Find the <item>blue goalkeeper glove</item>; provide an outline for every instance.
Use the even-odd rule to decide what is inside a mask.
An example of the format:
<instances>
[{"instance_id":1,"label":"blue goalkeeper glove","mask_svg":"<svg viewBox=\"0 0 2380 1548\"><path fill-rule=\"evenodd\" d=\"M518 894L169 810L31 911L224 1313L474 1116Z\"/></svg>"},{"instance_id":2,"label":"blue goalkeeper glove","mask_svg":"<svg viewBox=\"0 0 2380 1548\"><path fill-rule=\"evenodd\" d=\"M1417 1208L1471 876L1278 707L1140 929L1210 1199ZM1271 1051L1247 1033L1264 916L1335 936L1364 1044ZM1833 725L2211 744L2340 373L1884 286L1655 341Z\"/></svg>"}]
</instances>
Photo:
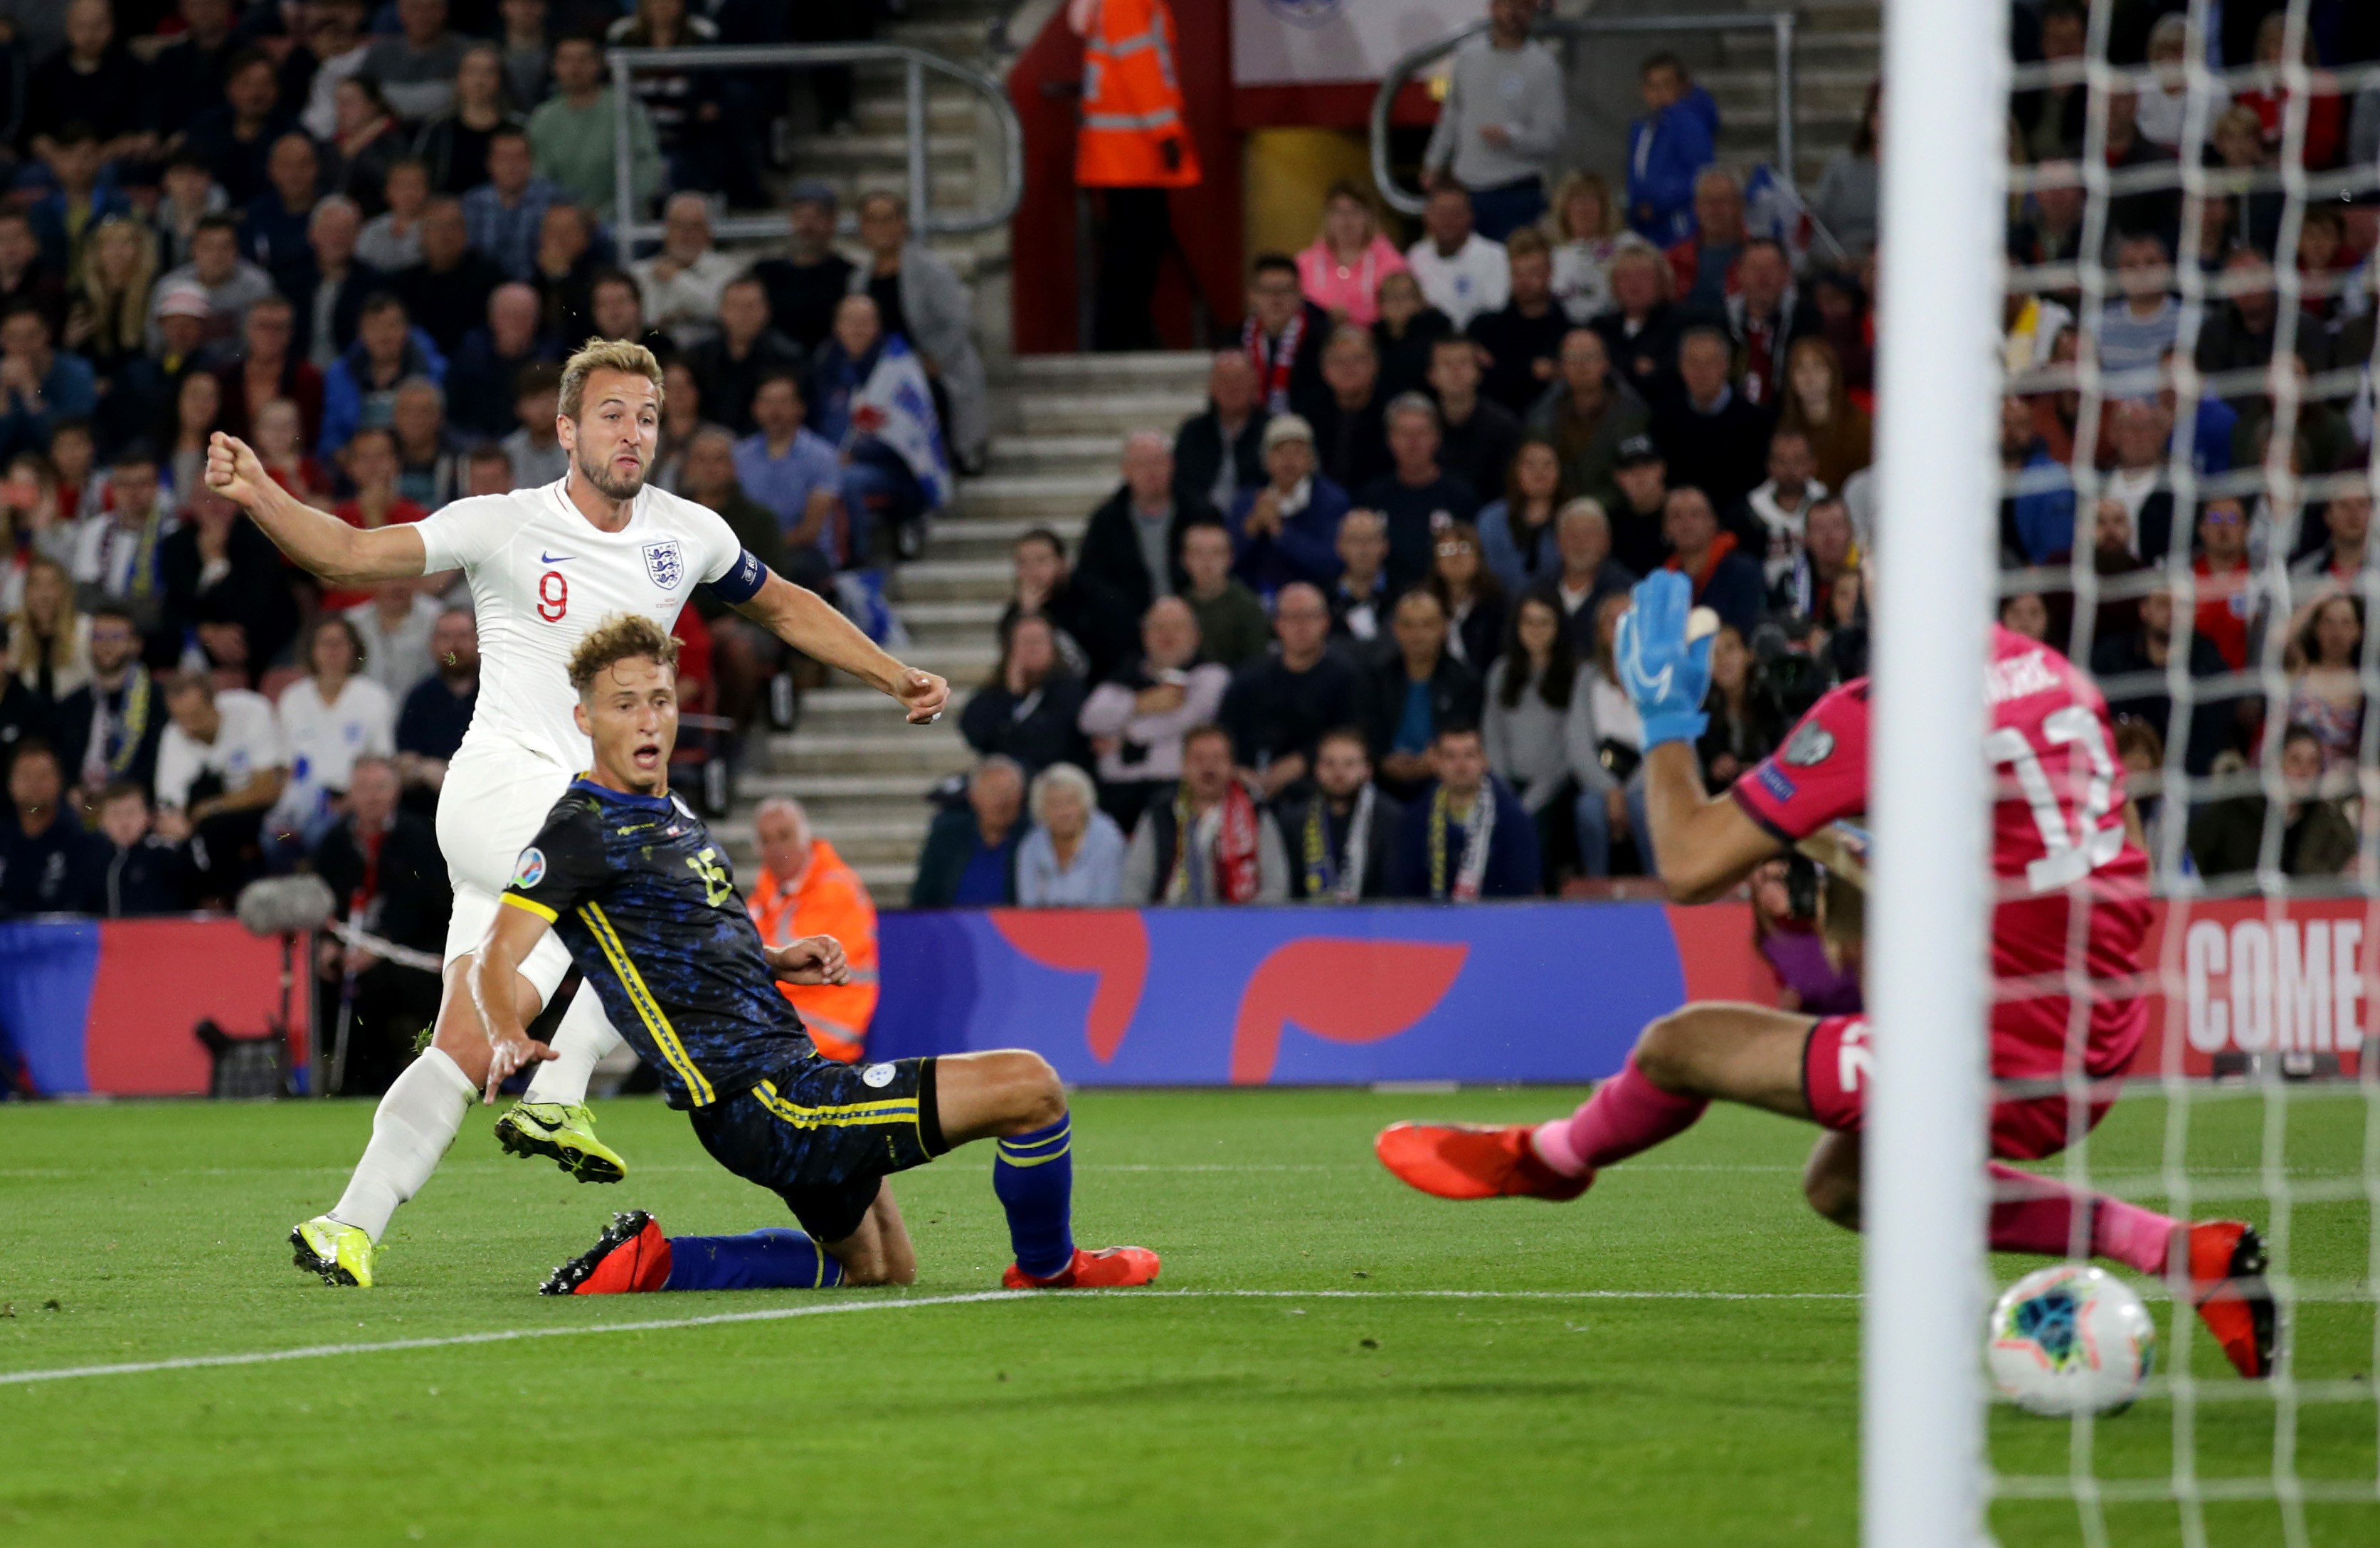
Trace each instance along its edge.
<instances>
[{"instance_id":1,"label":"blue goalkeeper glove","mask_svg":"<svg viewBox=\"0 0 2380 1548\"><path fill-rule=\"evenodd\" d=\"M1707 718L1701 710L1710 683L1712 636L1689 643L1686 637L1692 604L1692 585L1683 574L1660 570L1633 588L1633 608L1619 620L1614 644L1620 682L1641 715L1645 750L1667 742L1696 740L1706 727Z\"/></svg>"}]
</instances>

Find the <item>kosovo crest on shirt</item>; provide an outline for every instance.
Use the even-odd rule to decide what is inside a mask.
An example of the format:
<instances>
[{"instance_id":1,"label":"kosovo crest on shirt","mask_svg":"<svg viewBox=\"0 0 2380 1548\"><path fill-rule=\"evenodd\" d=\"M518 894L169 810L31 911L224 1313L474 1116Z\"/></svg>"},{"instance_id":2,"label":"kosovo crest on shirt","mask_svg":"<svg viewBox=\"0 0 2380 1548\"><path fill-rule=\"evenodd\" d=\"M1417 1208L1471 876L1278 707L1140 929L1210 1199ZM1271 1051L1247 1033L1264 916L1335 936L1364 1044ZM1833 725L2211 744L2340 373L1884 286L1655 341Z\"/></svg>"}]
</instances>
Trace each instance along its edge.
<instances>
[{"instance_id":1,"label":"kosovo crest on shirt","mask_svg":"<svg viewBox=\"0 0 2380 1548\"><path fill-rule=\"evenodd\" d=\"M642 553L648 573L654 584L666 591L674 591L683 580L684 566L681 545L675 539L645 543Z\"/></svg>"}]
</instances>

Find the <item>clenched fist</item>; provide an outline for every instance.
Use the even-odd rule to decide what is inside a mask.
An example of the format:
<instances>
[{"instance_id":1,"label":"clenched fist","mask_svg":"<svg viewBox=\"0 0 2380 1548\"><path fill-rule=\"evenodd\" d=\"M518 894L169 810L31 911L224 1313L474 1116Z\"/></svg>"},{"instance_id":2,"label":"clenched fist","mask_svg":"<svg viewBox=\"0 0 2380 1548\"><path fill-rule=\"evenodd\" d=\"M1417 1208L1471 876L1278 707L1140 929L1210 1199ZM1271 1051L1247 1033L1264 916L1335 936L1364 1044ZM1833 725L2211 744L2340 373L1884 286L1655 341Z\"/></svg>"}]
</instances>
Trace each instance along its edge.
<instances>
[{"instance_id":1,"label":"clenched fist","mask_svg":"<svg viewBox=\"0 0 2380 1548\"><path fill-rule=\"evenodd\" d=\"M272 482L256 453L244 441L221 432L214 432L210 438L204 478L208 487L244 507L250 506Z\"/></svg>"}]
</instances>

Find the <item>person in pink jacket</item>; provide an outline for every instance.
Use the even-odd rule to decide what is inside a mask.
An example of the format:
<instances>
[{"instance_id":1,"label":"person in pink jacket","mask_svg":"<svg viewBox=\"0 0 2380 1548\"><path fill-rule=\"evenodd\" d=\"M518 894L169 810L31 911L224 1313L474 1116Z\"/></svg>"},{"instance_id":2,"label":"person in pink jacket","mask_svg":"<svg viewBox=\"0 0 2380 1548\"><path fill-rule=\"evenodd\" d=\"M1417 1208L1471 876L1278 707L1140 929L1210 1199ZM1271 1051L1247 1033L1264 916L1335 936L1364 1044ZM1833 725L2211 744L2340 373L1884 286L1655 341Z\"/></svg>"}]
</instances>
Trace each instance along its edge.
<instances>
[{"instance_id":1,"label":"person in pink jacket","mask_svg":"<svg viewBox=\"0 0 2380 1548\"><path fill-rule=\"evenodd\" d=\"M1315 241L1296 256L1302 289L1306 299L1346 323L1367 328L1378 316L1378 288L1381 279L1409 268L1402 254L1380 233L1372 204L1357 186L1342 179L1329 189L1321 230Z\"/></svg>"}]
</instances>

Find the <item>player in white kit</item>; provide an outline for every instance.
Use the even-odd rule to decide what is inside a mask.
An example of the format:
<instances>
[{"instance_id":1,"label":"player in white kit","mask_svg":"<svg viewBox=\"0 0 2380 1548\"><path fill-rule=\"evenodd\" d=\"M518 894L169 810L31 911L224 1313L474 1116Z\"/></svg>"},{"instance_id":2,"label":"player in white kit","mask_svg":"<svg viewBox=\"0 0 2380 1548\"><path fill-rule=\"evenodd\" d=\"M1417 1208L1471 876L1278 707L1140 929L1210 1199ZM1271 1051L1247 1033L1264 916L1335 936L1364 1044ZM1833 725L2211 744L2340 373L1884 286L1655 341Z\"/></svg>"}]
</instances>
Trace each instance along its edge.
<instances>
[{"instance_id":1,"label":"player in white kit","mask_svg":"<svg viewBox=\"0 0 2380 1548\"><path fill-rule=\"evenodd\" d=\"M294 563L331 583L348 586L462 569L476 608L482 676L474 717L443 786L436 827L455 897L444 954L446 986L431 1045L392 1083L375 1115L372 1138L341 1201L290 1234L298 1265L333 1284L370 1286L377 1244L395 1212L433 1172L487 1075L491 1048L463 974L524 851L573 777L589 765L589 741L577 728L565 662L583 636L610 613L639 612L668 628L698 583L808 655L879 687L921 724L938 717L949 692L941 678L903 666L819 596L768 571L713 511L644 483L655 457L663 374L650 351L637 345L591 339L565 367L556 431L571 463L562 481L537 489L455 501L419 523L363 530L301 503L273 482L248 445L219 433L210 441L207 482L240 506ZM592 1066L619 1041L592 993L575 994L524 1102L501 1121L507 1150L551 1156L583 1180L616 1181L624 1166L595 1137L582 1101ZM569 968L567 954L551 938L522 966L515 989L524 1022L540 1010Z\"/></svg>"}]
</instances>

